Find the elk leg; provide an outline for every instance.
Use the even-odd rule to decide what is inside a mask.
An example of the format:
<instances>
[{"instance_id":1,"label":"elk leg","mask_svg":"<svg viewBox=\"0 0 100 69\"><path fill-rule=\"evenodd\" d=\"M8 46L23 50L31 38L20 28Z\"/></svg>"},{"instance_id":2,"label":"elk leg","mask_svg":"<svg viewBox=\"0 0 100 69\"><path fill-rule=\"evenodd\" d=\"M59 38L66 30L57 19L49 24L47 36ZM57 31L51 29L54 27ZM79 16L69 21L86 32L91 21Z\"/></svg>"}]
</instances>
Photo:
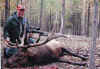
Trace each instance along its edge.
<instances>
[{"instance_id":1,"label":"elk leg","mask_svg":"<svg viewBox=\"0 0 100 69\"><path fill-rule=\"evenodd\" d=\"M83 56L81 56L72 52L71 52L64 48L62 48L62 53L63 51L64 55L68 54L69 55L80 58L83 60L87 60L87 58Z\"/></svg>"},{"instance_id":2,"label":"elk leg","mask_svg":"<svg viewBox=\"0 0 100 69\"><path fill-rule=\"evenodd\" d=\"M81 63L68 61L64 59L60 58L57 60L57 62L66 63L73 65L85 66L88 64L86 63Z\"/></svg>"}]
</instances>

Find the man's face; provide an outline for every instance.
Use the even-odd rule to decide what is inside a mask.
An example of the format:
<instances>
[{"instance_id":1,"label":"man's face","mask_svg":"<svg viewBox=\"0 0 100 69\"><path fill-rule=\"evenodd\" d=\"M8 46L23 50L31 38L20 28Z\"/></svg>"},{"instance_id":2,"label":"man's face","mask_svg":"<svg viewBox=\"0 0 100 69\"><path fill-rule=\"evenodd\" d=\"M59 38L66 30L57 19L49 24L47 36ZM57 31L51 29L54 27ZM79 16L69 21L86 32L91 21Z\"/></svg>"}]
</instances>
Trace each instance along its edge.
<instances>
[{"instance_id":1,"label":"man's face","mask_svg":"<svg viewBox=\"0 0 100 69\"><path fill-rule=\"evenodd\" d=\"M23 17L24 15L24 9L21 9L17 11L18 13L18 17Z\"/></svg>"}]
</instances>

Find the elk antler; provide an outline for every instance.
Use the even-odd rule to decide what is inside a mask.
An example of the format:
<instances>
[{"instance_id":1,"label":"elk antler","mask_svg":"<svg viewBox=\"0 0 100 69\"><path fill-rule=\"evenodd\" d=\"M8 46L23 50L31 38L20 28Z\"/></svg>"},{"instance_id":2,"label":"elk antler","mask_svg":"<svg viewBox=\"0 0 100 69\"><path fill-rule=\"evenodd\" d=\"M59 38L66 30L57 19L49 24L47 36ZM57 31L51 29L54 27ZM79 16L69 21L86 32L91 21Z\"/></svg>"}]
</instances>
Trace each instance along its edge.
<instances>
[{"instance_id":1,"label":"elk antler","mask_svg":"<svg viewBox=\"0 0 100 69\"><path fill-rule=\"evenodd\" d=\"M57 38L62 37L67 38L67 36L62 34L52 34L55 36L51 36L53 35L47 37L46 40L43 41L43 42L31 44L30 45L18 46L17 47L14 43L14 46L10 46L10 44L8 47L21 48L28 48L32 47L39 46L43 45L52 40Z\"/></svg>"},{"instance_id":2,"label":"elk antler","mask_svg":"<svg viewBox=\"0 0 100 69\"><path fill-rule=\"evenodd\" d=\"M39 46L43 45L52 40L57 38L62 37L66 38L68 37L62 34L57 34L57 35L50 37L52 36L48 36L45 41L41 42L42 43L37 43L29 45L25 48L28 48L38 46Z\"/></svg>"}]
</instances>

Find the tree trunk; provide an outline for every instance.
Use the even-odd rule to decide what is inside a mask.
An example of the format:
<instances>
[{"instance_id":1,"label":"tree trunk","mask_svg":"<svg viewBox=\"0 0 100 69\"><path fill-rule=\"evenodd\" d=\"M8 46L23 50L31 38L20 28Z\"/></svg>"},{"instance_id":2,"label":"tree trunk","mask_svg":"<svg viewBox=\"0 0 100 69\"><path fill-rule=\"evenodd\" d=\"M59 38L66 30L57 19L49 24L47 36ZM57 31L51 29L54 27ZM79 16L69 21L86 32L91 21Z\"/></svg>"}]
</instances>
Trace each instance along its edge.
<instances>
[{"instance_id":1,"label":"tree trunk","mask_svg":"<svg viewBox=\"0 0 100 69\"><path fill-rule=\"evenodd\" d=\"M21 0L21 4L22 4L22 0Z\"/></svg>"},{"instance_id":2,"label":"tree trunk","mask_svg":"<svg viewBox=\"0 0 100 69\"><path fill-rule=\"evenodd\" d=\"M100 14L100 10L98 10L98 20L97 31L97 38L99 38L100 28L100 21L99 23L100 17L99 18ZM99 8L100 8L100 7L99 6Z\"/></svg>"},{"instance_id":3,"label":"tree trunk","mask_svg":"<svg viewBox=\"0 0 100 69\"><path fill-rule=\"evenodd\" d=\"M95 60L95 55L96 43L97 31L98 17L98 0L94 0L94 13L93 11L94 15L94 20L92 21L94 21L92 25L92 34L91 45L90 52L89 65L89 69L96 69Z\"/></svg>"},{"instance_id":4,"label":"tree trunk","mask_svg":"<svg viewBox=\"0 0 100 69\"><path fill-rule=\"evenodd\" d=\"M9 6L10 6L9 1L10 0L5 0L5 24L10 13Z\"/></svg>"},{"instance_id":5,"label":"tree trunk","mask_svg":"<svg viewBox=\"0 0 100 69\"><path fill-rule=\"evenodd\" d=\"M58 19L58 11L56 11L54 22L52 32L53 32L57 33L57 29Z\"/></svg>"},{"instance_id":6,"label":"tree trunk","mask_svg":"<svg viewBox=\"0 0 100 69\"><path fill-rule=\"evenodd\" d=\"M40 29L42 24L42 23L43 11L43 0L41 0L41 4L39 5L41 5L40 12Z\"/></svg>"},{"instance_id":7,"label":"tree trunk","mask_svg":"<svg viewBox=\"0 0 100 69\"><path fill-rule=\"evenodd\" d=\"M82 29L81 28L82 32L82 33L80 34L85 35L85 12L86 0L83 0L83 5L82 14L81 25L82 25L81 27Z\"/></svg>"},{"instance_id":8,"label":"tree trunk","mask_svg":"<svg viewBox=\"0 0 100 69\"><path fill-rule=\"evenodd\" d=\"M87 22L87 31L86 32L88 38L89 36L89 30L90 18L90 2L88 6L88 11Z\"/></svg>"},{"instance_id":9,"label":"tree trunk","mask_svg":"<svg viewBox=\"0 0 100 69\"><path fill-rule=\"evenodd\" d=\"M49 19L50 17L49 21L50 19L49 28L49 32L51 32L52 28L52 11L50 7L50 14Z\"/></svg>"},{"instance_id":10,"label":"tree trunk","mask_svg":"<svg viewBox=\"0 0 100 69\"><path fill-rule=\"evenodd\" d=\"M16 5L17 6L18 6L19 0L17 0Z\"/></svg>"},{"instance_id":11,"label":"tree trunk","mask_svg":"<svg viewBox=\"0 0 100 69\"><path fill-rule=\"evenodd\" d=\"M64 25L65 21L64 17L65 13L65 0L62 0L62 11L61 18L61 22L60 33L65 33L63 32L64 30Z\"/></svg>"}]
</instances>

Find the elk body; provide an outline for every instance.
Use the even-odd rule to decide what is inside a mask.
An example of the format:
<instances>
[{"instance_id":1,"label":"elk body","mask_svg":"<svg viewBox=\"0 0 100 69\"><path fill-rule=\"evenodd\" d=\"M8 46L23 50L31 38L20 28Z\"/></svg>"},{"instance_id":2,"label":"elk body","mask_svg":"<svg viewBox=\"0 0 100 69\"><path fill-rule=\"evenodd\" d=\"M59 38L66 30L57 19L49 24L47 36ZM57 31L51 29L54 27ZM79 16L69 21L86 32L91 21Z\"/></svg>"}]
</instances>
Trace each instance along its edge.
<instances>
[{"instance_id":1,"label":"elk body","mask_svg":"<svg viewBox=\"0 0 100 69\"><path fill-rule=\"evenodd\" d=\"M40 46L34 47L24 47L26 48L22 47L19 47L18 50L17 54L12 55L9 59L8 57L8 60L6 64L7 65L11 67L20 66L20 65L24 66L26 64L31 64L29 65L33 64L31 65L37 64L41 64L46 63L46 64L50 62L62 62L71 64L76 65L85 66L86 64L87 63L82 63L70 62L64 59L60 59L65 55L69 55L80 58L83 60L86 60L86 58L80 55L78 55L69 51L65 48L63 47L65 47L64 43L57 41L55 39L53 40L52 40L47 43Z\"/></svg>"}]
</instances>

